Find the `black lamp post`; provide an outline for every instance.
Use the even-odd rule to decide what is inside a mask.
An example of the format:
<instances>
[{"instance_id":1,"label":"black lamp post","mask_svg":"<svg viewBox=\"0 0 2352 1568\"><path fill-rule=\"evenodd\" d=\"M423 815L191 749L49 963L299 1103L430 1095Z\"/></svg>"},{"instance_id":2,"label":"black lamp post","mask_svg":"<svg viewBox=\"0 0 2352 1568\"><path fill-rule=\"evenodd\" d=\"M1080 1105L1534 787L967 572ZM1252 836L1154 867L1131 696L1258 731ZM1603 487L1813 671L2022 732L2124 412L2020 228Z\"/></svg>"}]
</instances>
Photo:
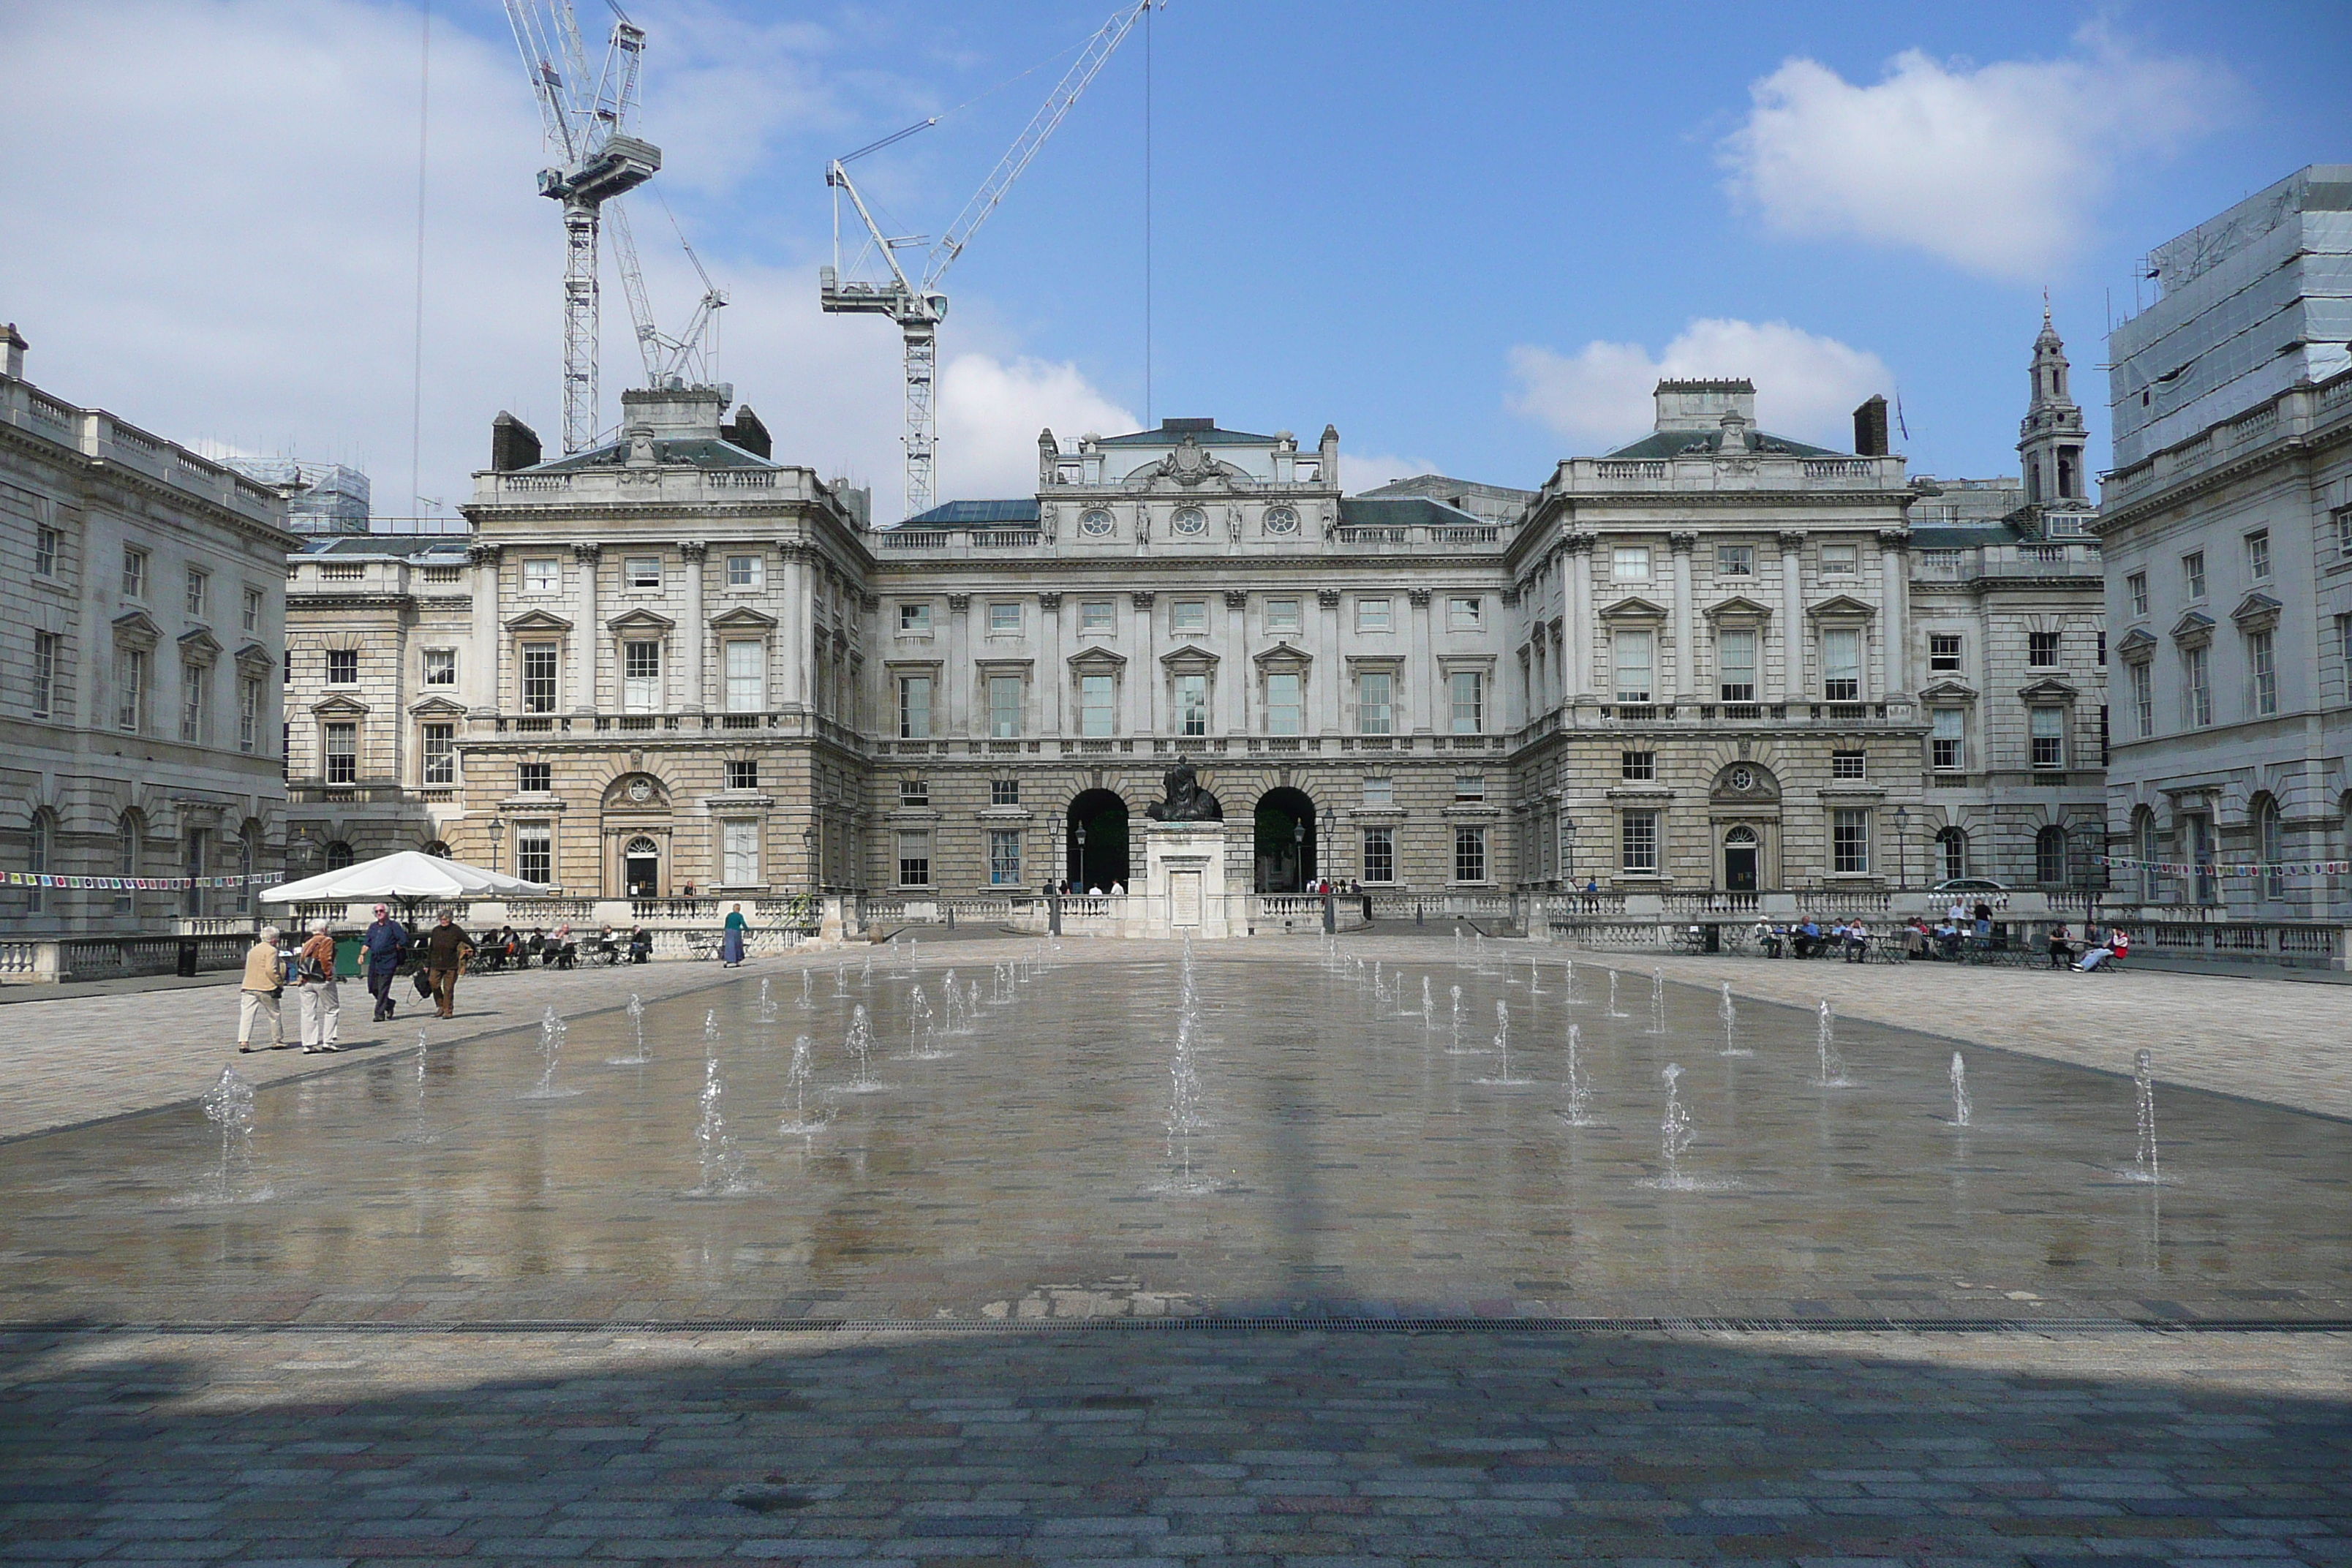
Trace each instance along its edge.
<instances>
[{"instance_id":1,"label":"black lamp post","mask_svg":"<svg viewBox=\"0 0 2352 1568\"><path fill-rule=\"evenodd\" d=\"M1087 874L1086 848L1087 835L1085 824L1082 820L1074 828L1074 837L1076 852L1078 876L1076 879L1079 892L1084 894L1089 886Z\"/></svg>"},{"instance_id":2,"label":"black lamp post","mask_svg":"<svg viewBox=\"0 0 2352 1568\"><path fill-rule=\"evenodd\" d=\"M1297 890L1302 892L1306 891L1307 872L1304 856L1304 842L1306 832L1306 822L1304 818L1294 818L1294 844L1295 864L1302 886Z\"/></svg>"},{"instance_id":3,"label":"black lamp post","mask_svg":"<svg viewBox=\"0 0 2352 1568\"><path fill-rule=\"evenodd\" d=\"M1323 900L1323 928L1326 934L1336 934L1335 893L1327 869ZM1327 803L1323 815L1322 851L1328 854L1336 834L1336 810Z\"/></svg>"},{"instance_id":4,"label":"black lamp post","mask_svg":"<svg viewBox=\"0 0 2352 1568\"><path fill-rule=\"evenodd\" d=\"M1897 838L1898 857L1898 891L1907 892L1907 807L1898 805L1894 813Z\"/></svg>"},{"instance_id":5,"label":"black lamp post","mask_svg":"<svg viewBox=\"0 0 2352 1568\"><path fill-rule=\"evenodd\" d=\"M506 825L502 819L495 816L486 824L489 834L493 873L499 872L500 851Z\"/></svg>"},{"instance_id":6,"label":"black lamp post","mask_svg":"<svg viewBox=\"0 0 2352 1568\"><path fill-rule=\"evenodd\" d=\"M1576 822L1571 818L1563 818L1559 825L1564 859L1565 880L1568 891L1572 895L1581 891L1575 879L1573 855L1578 829Z\"/></svg>"},{"instance_id":7,"label":"black lamp post","mask_svg":"<svg viewBox=\"0 0 2352 1568\"><path fill-rule=\"evenodd\" d=\"M822 890L822 869L818 856L818 830L814 817L803 833L803 847L808 865L808 880L811 897L816 897Z\"/></svg>"}]
</instances>

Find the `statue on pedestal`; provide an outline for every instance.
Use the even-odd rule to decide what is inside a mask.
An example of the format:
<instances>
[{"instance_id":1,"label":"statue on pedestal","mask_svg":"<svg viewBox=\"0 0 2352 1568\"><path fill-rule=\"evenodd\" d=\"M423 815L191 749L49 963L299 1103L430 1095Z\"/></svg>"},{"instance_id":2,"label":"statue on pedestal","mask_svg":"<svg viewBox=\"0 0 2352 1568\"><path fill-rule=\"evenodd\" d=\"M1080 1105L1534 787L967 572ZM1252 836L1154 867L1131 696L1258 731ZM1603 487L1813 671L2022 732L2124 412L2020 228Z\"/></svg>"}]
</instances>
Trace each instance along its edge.
<instances>
[{"instance_id":1,"label":"statue on pedestal","mask_svg":"<svg viewBox=\"0 0 2352 1568\"><path fill-rule=\"evenodd\" d=\"M1181 755L1163 777L1164 800L1150 804L1145 810L1150 819L1166 822L1223 821L1222 806L1214 794L1201 787L1195 771Z\"/></svg>"}]
</instances>

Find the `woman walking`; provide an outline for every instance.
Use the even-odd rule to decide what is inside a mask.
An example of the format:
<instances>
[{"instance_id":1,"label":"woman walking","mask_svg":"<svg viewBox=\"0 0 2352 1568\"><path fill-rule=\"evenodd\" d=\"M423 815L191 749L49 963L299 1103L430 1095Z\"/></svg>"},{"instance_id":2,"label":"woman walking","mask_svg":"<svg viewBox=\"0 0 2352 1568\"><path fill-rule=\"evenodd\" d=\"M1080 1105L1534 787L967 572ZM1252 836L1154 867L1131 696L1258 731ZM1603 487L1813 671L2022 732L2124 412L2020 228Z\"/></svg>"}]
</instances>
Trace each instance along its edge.
<instances>
[{"instance_id":1,"label":"woman walking","mask_svg":"<svg viewBox=\"0 0 2352 1568\"><path fill-rule=\"evenodd\" d=\"M297 953L295 976L300 1005L300 1039L306 1055L339 1052L340 996L335 969L335 949L328 921L320 918L310 922L310 938Z\"/></svg>"},{"instance_id":2,"label":"woman walking","mask_svg":"<svg viewBox=\"0 0 2352 1568\"><path fill-rule=\"evenodd\" d=\"M283 975L283 957L278 943L280 933L277 927L264 927L246 956L241 986L237 1044L240 1053L284 1047L280 999ZM258 1017L268 1018L269 1037L266 1047L252 1044L254 1026Z\"/></svg>"},{"instance_id":3,"label":"woman walking","mask_svg":"<svg viewBox=\"0 0 2352 1568\"><path fill-rule=\"evenodd\" d=\"M721 948L721 957L725 967L737 967L743 963L748 926L739 903L732 906L726 919Z\"/></svg>"}]
</instances>

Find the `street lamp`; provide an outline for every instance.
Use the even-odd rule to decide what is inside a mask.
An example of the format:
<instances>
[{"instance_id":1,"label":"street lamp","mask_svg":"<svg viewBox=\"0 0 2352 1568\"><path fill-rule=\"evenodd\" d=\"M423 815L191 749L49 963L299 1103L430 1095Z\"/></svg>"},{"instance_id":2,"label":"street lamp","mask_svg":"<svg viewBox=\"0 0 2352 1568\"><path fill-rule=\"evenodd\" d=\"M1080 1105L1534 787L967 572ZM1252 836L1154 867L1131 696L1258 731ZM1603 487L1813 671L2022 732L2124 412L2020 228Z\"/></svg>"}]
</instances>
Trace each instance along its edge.
<instances>
[{"instance_id":1,"label":"street lamp","mask_svg":"<svg viewBox=\"0 0 2352 1568\"><path fill-rule=\"evenodd\" d=\"M1562 818L1559 824L1565 866L1565 879L1569 892L1574 894L1580 890L1575 881L1573 856L1579 825L1571 818Z\"/></svg>"},{"instance_id":2,"label":"street lamp","mask_svg":"<svg viewBox=\"0 0 2352 1568\"><path fill-rule=\"evenodd\" d=\"M1304 891L1307 879L1307 869L1304 856L1304 842L1306 835L1306 820L1302 818L1294 818L1294 842L1295 862L1301 883L1300 891Z\"/></svg>"},{"instance_id":3,"label":"street lamp","mask_svg":"<svg viewBox=\"0 0 2352 1568\"><path fill-rule=\"evenodd\" d=\"M486 824L489 834L493 873L498 872L503 834L506 825L502 819L495 816Z\"/></svg>"},{"instance_id":4,"label":"street lamp","mask_svg":"<svg viewBox=\"0 0 2352 1568\"><path fill-rule=\"evenodd\" d=\"M1326 934L1336 934L1336 912L1334 900L1335 895L1327 868L1323 898L1323 925ZM1336 837L1336 810L1327 802L1323 814L1323 827L1321 843L1324 854L1328 854Z\"/></svg>"},{"instance_id":5,"label":"street lamp","mask_svg":"<svg viewBox=\"0 0 2352 1568\"><path fill-rule=\"evenodd\" d=\"M816 896L822 888L822 872L818 854L818 830L814 818L804 827L802 837L808 865L808 879L811 897Z\"/></svg>"},{"instance_id":6,"label":"street lamp","mask_svg":"<svg viewBox=\"0 0 2352 1568\"><path fill-rule=\"evenodd\" d=\"M1076 880L1081 895L1087 891L1088 885L1087 875L1086 848L1087 836L1085 823L1081 821L1075 827L1073 835L1076 852L1078 876Z\"/></svg>"},{"instance_id":7,"label":"street lamp","mask_svg":"<svg viewBox=\"0 0 2352 1568\"><path fill-rule=\"evenodd\" d=\"M1908 815L1906 807L1899 805L1893 813L1896 830L1898 852L1898 891L1907 892L1907 831Z\"/></svg>"}]
</instances>

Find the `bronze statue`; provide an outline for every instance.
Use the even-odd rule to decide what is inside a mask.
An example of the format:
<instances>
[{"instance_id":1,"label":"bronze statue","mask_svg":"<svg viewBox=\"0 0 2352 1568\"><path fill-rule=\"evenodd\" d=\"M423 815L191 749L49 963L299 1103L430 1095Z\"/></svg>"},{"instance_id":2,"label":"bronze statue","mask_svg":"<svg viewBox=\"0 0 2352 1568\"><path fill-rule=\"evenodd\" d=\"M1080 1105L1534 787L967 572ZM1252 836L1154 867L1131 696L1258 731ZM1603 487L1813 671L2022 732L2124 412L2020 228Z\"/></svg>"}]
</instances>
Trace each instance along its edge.
<instances>
[{"instance_id":1,"label":"bronze statue","mask_svg":"<svg viewBox=\"0 0 2352 1568\"><path fill-rule=\"evenodd\" d=\"M1147 805L1147 816L1155 820L1170 822L1223 821L1222 806L1214 794L1200 787L1194 769L1181 755L1163 777L1164 800Z\"/></svg>"}]
</instances>

